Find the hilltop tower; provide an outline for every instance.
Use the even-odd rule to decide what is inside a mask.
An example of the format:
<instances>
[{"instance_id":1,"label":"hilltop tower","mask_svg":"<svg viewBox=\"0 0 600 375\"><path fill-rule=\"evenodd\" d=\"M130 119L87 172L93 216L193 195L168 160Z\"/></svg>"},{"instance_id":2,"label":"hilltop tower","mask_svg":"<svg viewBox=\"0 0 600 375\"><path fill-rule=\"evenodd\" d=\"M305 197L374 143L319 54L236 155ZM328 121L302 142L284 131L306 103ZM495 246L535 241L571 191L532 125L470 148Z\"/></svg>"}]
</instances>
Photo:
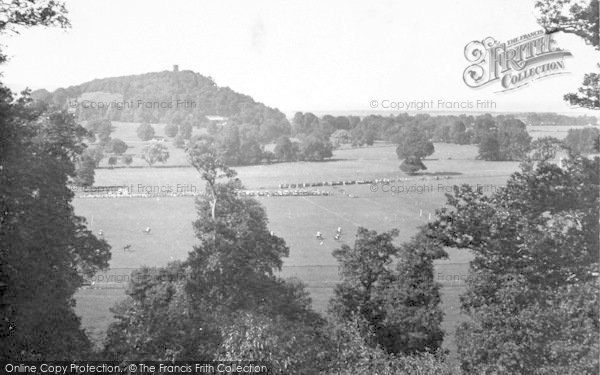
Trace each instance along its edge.
<instances>
[{"instance_id":1,"label":"hilltop tower","mask_svg":"<svg viewBox=\"0 0 600 375\"><path fill-rule=\"evenodd\" d=\"M173 65L173 72L177 73L178 71L179 73L179 69L178 65Z\"/></svg>"}]
</instances>

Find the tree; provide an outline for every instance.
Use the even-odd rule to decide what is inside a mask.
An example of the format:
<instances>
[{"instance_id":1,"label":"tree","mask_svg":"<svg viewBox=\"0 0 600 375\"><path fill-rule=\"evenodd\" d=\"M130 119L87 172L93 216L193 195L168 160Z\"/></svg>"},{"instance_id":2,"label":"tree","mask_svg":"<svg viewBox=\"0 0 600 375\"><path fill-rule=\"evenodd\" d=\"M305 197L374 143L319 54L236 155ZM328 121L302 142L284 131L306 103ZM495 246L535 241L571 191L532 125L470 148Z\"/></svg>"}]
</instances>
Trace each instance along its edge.
<instances>
[{"instance_id":1,"label":"tree","mask_svg":"<svg viewBox=\"0 0 600 375\"><path fill-rule=\"evenodd\" d=\"M450 134L450 138L451 138L453 142L460 145L469 144L469 137L464 123L460 121L454 121L451 126Z\"/></svg>"},{"instance_id":2,"label":"tree","mask_svg":"<svg viewBox=\"0 0 600 375\"><path fill-rule=\"evenodd\" d=\"M81 328L79 319L73 310L73 294L82 284L84 277L90 277L100 269L107 268L110 255L108 244L94 236L86 227L85 219L75 215L72 203L73 193L67 186L68 181L75 178L75 162L85 150L84 140L90 133L75 123L72 115L33 102L27 90L16 100L11 91L0 83L0 157L2 164L0 171L0 265L0 357L1 361L54 360L78 360L90 358L91 344ZM68 27L69 23L63 3L54 1L40 3L16 0L1 3L3 16L0 25L0 34L10 31L18 32L18 28L42 25ZM0 51L0 63L6 61L6 55Z\"/></svg>"},{"instance_id":3,"label":"tree","mask_svg":"<svg viewBox=\"0 0 600 375\"><path fill-rule=\"evenodd\" d=\"M312 326L287 320L281 317L270 318L265 316L245 312L239 314L225 330L223 343L221 360L230 361L261 361L268 362L272 367L274 373L299 374L322 373L328 366L327 359L323 354L328 352L331 344L320 330Z\"/></svg>"},{"instance_id":4,"label":"tree","mask_svg":"<svg viewBox=\"0 0 600 375\"><path fill-rule=\"evenodd\" d=\"M339 322L349 322L356 316L363 322L362 331L373 331L375 340L374 345L379 345L388 352L411 354L422 352L436 352L441 346L443 335L440 326L443 315L440 305L439 285L434 281L433 260L448 256L438 242L427 237L423 230L400 249L393 245L393 240L398 234L397 230L379 234L359 227L353 249L346 244L332 253L339 263L342 282L336 286L330 305L330 310ZM389 269L392 262L398 259L398 255L402 255L395 272Z\"/></svg>"},{"instance_id":5,"label":"tree","mask_svg":"<svg viewBox=\"0 0 600 375\"><path fill-rule=\"evenodd\" d=\"M155 141L145 146L142 151L142 157L148 164L150 166L154 165L157 162L165 163L169 157L169 153L167 147L161 142Z\"/></svg>"},{"instance_id":6,"label":"tree","mask_svg":"<svg viewBox=\"0 0 600 375\"><path fill-rule=\"evenodd\" d=\"M351 142L351 136L349 131L344 129L339 129L341 130L336 130L331 136L332 143L337 146L341 145L342 144L346 144Z\"/></svg>"},{"instance_id":7,"label":"tree","mask_svg":"<svg viewBox=\"0 0 600 375\"><path fill-rule=\"evenodd\" d=\"M398 144L396 150L397 154L400 159L404 159L413 156L419 159L422 159L434 153L434 145L427 138L424 132L415 126L410 126L403 129L400 133L398 139Z\"/></svg>"},{"instance_id":8,"label":"tree","mask_svg":"<svg viewBox=\"0 0 600 375\"><path fill-rule=\"evenodd\" d=\"M172 138L176 136L179 130L178 124L170 123L165 126L164 131L166 136Z\"/></svg>"},{"instance_id":9,"label":"tree","mask_svg":"<svg viewBox=\"0 0 600 375\"><path fill-rule=\"evenodd\" d=\"M498 138L500 156L502 160L514 161L523 159L528 151L531 142L531 138L527 132L525 124L520 120L512 118L499 118L495 132L491 133Z\"/></svg>"},{"instance_id":10,"label":"tree","mask_svg":"<svg viewBox=\"0 0 600 375\"><path fill-rule=\"evenodd\" d=\"M274 140L278 138L278 137L290 135L291 131L291 127L288 121L284 116L276 118L268 118L260 125L259 138L262 142L269 142Z\"/></svg>"},{"instance_id":11,"label":"tree","mask_svg":"<svg viewBox=\"0 0 600 375\"><path fill-rule=\"evenodd\" d=\"M192 124L188 121L184 121L179 127L179 132L183 138L188 140L192 137L192 133L193 129Z\"/></svg>"},{"instance_id":12,"label":"tree","mask_svg":"<svg viewBox=\"0 0 600 375\"><path fill-rule=\"evenodd\" d=\"M531 146L532 152L531 156L533 160L542 161L547 161L555 158L558 152L567 148L563 141L553 137L543 137L539 138L532 142Z\"/></svg>"},{"instance_id":13,"label":"tree","mask_svg":"<svg viewBox=\"0 0 600 375\"><path fill-rule=\"evenodd\" d=\"M489 133L482 138L479 144L479 151L478 158L483 160L490 161L497 161L502 160L502 156L500 150L500 144L498 139L495 134Z\"/></svg>"},{"instance_id":14,"label":"tree","mask_svg":"<svg viewBox=\"0 0 600 375\"><path fill-rule=\"evenodd\" d=\"M295 135L302 134L306 135L310 134L318 127L319 121L318 117L311 113L307 113L297 112L294 116L292 123L292 128Z\"/></svg>"},{"instance_id":15,"label":"tree","mask_svg":"<svg viewBox=\"0 0 600 375\"><path fill-rule=\"evenodd\" d=\"M569 102L572 105L594 110L600 110L600 74L593 72L584 74L583 82L581 87L579 87L576 93L569 93L564 95L564 100ZM600 65L597 65L599 69L600 71Z\"/></svg>"},{"instance_id":16,"label":"tree","mask_svg":"<svg viewBox=\"0 0 600 375\"><path fill-rule=\"evenodd\" d=\"M155 134L154 129L150 124L146 123L141 123L137 129L137 135L142 141L146 141L151 140L154 136Z\"/></svg>"},{"instance_id":17,"label":"tree","mask_svg":"<svg viewBox=\"0 0 600 375\"><path fill-rule=\"evenodd\" d=\"M105 157L101 147L97 146L92 147L86 147L82 153L75 158L75 175L73 179L76 185L83 186L90 186L94 184L95 170L101 161Z\"/></svg>"},{"instance_id":18,"label":"tree","mask_svg":"<svg viewBox=\"0 0 600 375\"><path fill-rule=\"evenodd\" d=\"M340 248L333 251L333 255L338 262L342 282L336 285L333 297L330 302L330 312L340 321L347 321L356 313L373 329L379 326L385 315L382 309L383 301L376 288L383 288L392 279L392 273L388 268L400 250L393 243L393 239L398 236L398 231L394 230L379 234L375 231L370 231L361 227L357 231L355 242L353 248L345 244Z\"/></svg>"},{"instance_id":19,"label":"tree","mask_svg":"<svg viewBox=\"0 0 600 375\"><path fill-rule=\"evenodd\" d=\"M544 28L547 33L553 33L561 31L567 33L571 33L583 38L585 42L593 46L597 49L600 48L599 32L600 28L598 0L592 0L587 2L587 4L578 3L571 0L537 0L535 6L538 12L538 23Z\"/></svg>"},{"instance_id":20,"label":"tree","mask_svg":"<svg viewBox=\"0 0 600 375\"><path fill-rule=\"evenodd\" d=\"M390 352L397 353L413 354L425 352L436 353L441 347L444 335L441 326L444 314L441 308L440 284L435 282L433 261L448 257L441 244L426 235L426 229L422 229L419 233L401 247L400 258L391 282L382 292L384 301L383 309L387 313L380 326L385 327L385 334L379 335L382 346Z\"/></svg>"},{"instance_id":21,"label":"tree","mask_svg":"<svg viewBox=\"0 0 600 375\"><path fill-rule=\"evenodd\" d=\"M111 121L107 119L100 118L96 118L91 120L87 123L86 127L90 132L94 134L95 137L101 145L105 145L111 140L110 135L113 131L113 127Z\"/></svg>"},{"instance_id":22,"label":"tree","mask_svg":"<svg viewBox=\"0 0 600 375\"><path fill-rule=\"evenodd\" d=\"M598 51L600 48L600 12L598 0L590 0L587 4L570 0L536 0L535 7L539 11L538 18L538 22L545 29L547 33L552 33L560 31L574 34L582 38L588 44L592 46ZM564 96L564 100L573 105L596 110L600 109L600 74L596 73L589 73L584 75L583 83L576 93L569 93Z\"/></svg>"},{"instance_id":23,"label":"tree","mask_svg":"<svg viewBox=\"0 0 600 375\"><path fill-rule=\"evenodd\" d=\"M266 225L266 215L263 208L256 201L237 197L234 191L242 187L236 179L227 182L211 184L207 182L207 197L198 201L198 220L194 222L194 230L200 242L190 254L188 262L195 277L188 284L188 291L198 303L210 303L225 313L238 310L248 310L259 311L270 308L268 301L278 301L270 295L276 292L274 271L281 269L282 257L288 255L289 250L282 239L271 235ZM211 199L214 189L216 200Z\"/></svg>"},{"instance_id":24,"label":"tree","mask_svg":"<svg viewBox=\"0 0 600 375\"><path fill-rule=\"evenodd\" d=\"M105 343L103 357L112 361L131 360L149 360L170 361L199 358L213 358L221 342L218 319L200 306L191 304L189 296L185 292L185 285L190 269L180 262L172 262L165 267L159 268L144 267L133 272L126 290L127 298L110 309L116 320L109 326Z\"/></svg>"},{"instance_id":25,"label":"tree","mask_svg":"<svg viewBox=\"0 0 600 375\"><path fill-rule=\"evenodd\" d=\"M281 136L277 141L274 150L274 154L276 158L280 161L287 162L297 161L299 156L300 149L297 142L292 142L289 138L285 136Z\"/></svg>"},{"instance_id":26,"label":"tree","mask_svg":"<svg viewBox=\"0 0 600 375\"><path fill-rule=\"evenodd\" d=\"M11 91L0 84L0 151L2 160L0 193L0 263L2 269L0 273L0 335L0 358L5 361L87 359L91 351L90 342L81 328L79 319L73 310L73 294L82 284L85 277L91 277L99 270L107 267L111 249L106 242L95 237L86 227L85 219L75 215L72 203L73 193L67 186L67 182L75 177L75 161L84 151L87 132L74 122L73 116L68 113L33 104L26 91L21 98L14 100Z\"/></svg>"},{"instance_id":27,"label":"tree","mask_svg":"<svg viewBox=\"0 0 600 375\"><path fill-rule=\"evenodd\" d=\"M328 337L332 344L332 358L329 370L321 373L343 375L366 374L393 375L400 374L447 375L458 373L450 365L444 356L439 353L434 354L428 353L420 353L416 355L397 355L387 352L373 343L377 340L372 330L364 329L366 325L359 317L355 316L349 320L328 327Z\"/></svg>"},{"instance_id":28,"label":"tree","mask_svg":"<svg viewBox=\"0 0 600 375\"><path fill-rule=\"evenodd\" d=\"M310 301L301 284L291 283L279 279L275 274L282 267L282 258L290 253L283 239L271 234L267 226L266 212L256 200L239 197L235 192L243 187L235 177L235 172L219 159L213 146L207 142L197 142L189 152L192 164L200 173L206 184L206 194L197 201L198 219L193 225L199 243L190 254L187 263L195 277L187 283L188 292L197 303L214 305L215 310L225 314L240 310L251 311L270 316L283 315L286 319L317 322L322 321L310 308Z\"/></svg>"},{"instance_id":29,"label":"tree","mask_svg":"<svg viewBox=\"0 0 600 375\"><path fill-rule=\"evenodd\" d=\"M373 127L366 123L366 121L362 121L356 125L350 132L352 141L352 147L361 147L365 144L369 146L373 145L376 138L376 132Z\"/></svg>"},{"instance_id":30,"label":"tree","mask_svg":"<svg viewBox=\"0 0 600 375\"><path fill-rule=\"evenodd\" d=\"M489 114L484 114L476 117L473 126L473 135L472 140L474 144L480 144L489 134L494 132L496 128L496 120Z\"/></svg>"},{"instance_id":31,"label":"tree","mask_svg":"<svg viewBox=\"0 0 600 375\"><path fill-rule=\"evenodd\" d=\"M108 158L108 162L109 166L114 167L114 165L116 165L118 160L116 156L111 156Z\"/></svg>"},{"instance_id":32,"label":"tree","mask_svg":"<svg viewBox=\"0 0 600 375\"><path fill-rule=\"evenodd\" d=\"M123 141L122 140L117 138L112 138L108 143L106 147L106 151L110 153L114 153L118 155L122 155L128 149L128 145Z\"/></svg>"},{"instance_id":33,"label":"tree","mask_svg":"<svg viewBox=\"0 0 600 375\"><path fill-rule=\"evenodd\" d=\"M63 2L57 1L35 2L23 0L13 0L9 1L3 0L0 4L3 11L3 18L0 24L0 34L4 34L8 32L18 33L20 28L27 28L35 26L52 26L66 28L70 27L70 23L67 17L67 11ZM4 63L7 59L6 55L0 51L0 63Z\"/></svg>"},{"instance_id":34,"label":"tree","mask_svg":"<svg viewBox=\"0 0 600 375\"><path fill-rule=\"evenodd\" d=\"M228 165L238 165L241 163L240 156L240 147L241 143L238 125L228 125L230 124L224 126L220 133L216 137L215 141L218 152L224 163Z\"/></svg>"},{"instance_id":35,"label":"tree","mask_svg":"<svg viewBox=\"0 0 600 375\"><path fill-rule=\"evenodd\" d=\"M321 140L314 136L310 135L303 138L300 144L300 159L307 161L321 161L327 158L332 157L332 146L329 142Z\"/></svg>"},{"instance_id":36,"label":"tree","mask_svg":"<svg viewBox=\"0 0 600 375\"><path fill-rule=\"evenodd\" d=\"M523 163L520 171L510 176L506 187L489 196L466 185L455 189L454 194L448 196L448 208L438 209L438 218L430 226L430 234L448 246L467 249L474 254L467 283L468 289L461 299L462 307L471 319L460 326L457 332L458 351L463 371L468 374L495 372L520 374L579 373L597 373L599 353L598 264L600 194L599 187L600 158L590 160L580 157L568 158L560 167L544 161Z\"/></svg>"},{"instance_id":37,"label":"tree","mask_svg":"<svg viewBox=\"0 0 600 375\"><path fill-rule=\"evenodd\" d=\"M245 165L253 165L260 164L263 158L264 151L258 140L254 137L257 137L252 133L242 138L239 153L240 164Z\"/></svg>"},{"instance_id":38,"label":"tree","mask_svg":"<svg viewBox=\"0 0 600 375\"><path fill-rule=\"evenodd\" d=\"M434 147L433 142L429 141L424 131L416 126L408 126L401 130L398 137L396 152L399 158L400 159L405 159L400 168L409 173L413 173L420 169L426 169L421 159L434 153Z\"/></svg>"},{"instance_id":39,"label":"tree","mask_svg":"<svg viewBox=\"0 0 600 375\"><path fill-rule=\"evenodd\" d=\"M95 169L98 163L89 155L84 153L77 159L75 163L76 167L75 171L75 175L73 179L74 183L79 186L84 186L84 187L93 185L95 176Z\"/></svg>"},{"instance_id":40,"label":"tree","mask_svg":"<svg viewBox=\"0 0 600 375\"><path fill-rule=\"evenodd\" d=\"M87 147L83 153L84 157L86 157L94 161L94 167L98 167L99 164L104 157L104 153L102 147L98 146L93 146L95 147Z\"/></svg>"},{"instance_id":41,"label":"tree","mask_svg":"<svg viewBox=\"0 0 600 375\"><path fill-rule=\"evenodd\" d=\"M587 154L596 152L596 143L600 136L600 129L589 127L591 128L575 129L569 129L567 136L564 141L567 147L568 147L573 151L577 153L583 154Z\"/></svg>"},{"instance_id":42,"label":"tree","mask_svg":"<svg viewBox=\"0 0 600 375\"><path fill-rule=\"evenodd\" d=\"M255 200L238 197L235 190L242 188L233 171L219 161L213 143L206 139L198 139L188 151L192 163L198 170L206 183L207 194L197 200L198 220L193 223L199 242L184 263L174 262L163 268L145 268L132 275L127 291L128 298L113 309L116 321L109 327L104 355L113 360L165 360L192 359L249 360L270 358L278 369L298 369L302 366L313 366L321 350L315 347L315 341L324 322L310 307L311 302L303 284L278 278L274 273L281 268L282 258L289 251L283 240L268 231L265 211Z\"/></svg>"},{"instance_id":43,"label":"tree","mask_svg":"<svg viewBox=\"0 0 600 375\"><path fill-rule=\"evenodd\" d=\"M427 168L422 161L418 158L414 156L411 156L406 159L400 164L399 169L408 174L414 174L420 170L426 170Z\"/></svg>"}]
</instances>

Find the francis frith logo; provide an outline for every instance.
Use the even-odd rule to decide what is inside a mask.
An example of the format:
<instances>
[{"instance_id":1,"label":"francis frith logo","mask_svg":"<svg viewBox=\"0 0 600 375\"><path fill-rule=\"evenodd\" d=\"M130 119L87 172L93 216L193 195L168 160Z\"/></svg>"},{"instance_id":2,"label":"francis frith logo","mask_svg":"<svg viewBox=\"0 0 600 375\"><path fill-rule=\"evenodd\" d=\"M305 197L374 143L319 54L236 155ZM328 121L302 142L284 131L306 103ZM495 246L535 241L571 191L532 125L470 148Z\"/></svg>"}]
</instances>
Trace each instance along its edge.
<instances>
[{"instance_id":1,"label":"francis frith logo","mask_svg":"<svg viewBox=\"0 0 600 375\"><path fill-rule=\"evenodd\" d=\"M542 29L510 40L502 43L491 37L486 38L480 41L473 41L466 45L464 52L465 57L471 64L464 70L463 79L466 85L473 88L477 88L498 82L502 88L498 91L507 91L522 87L536 80L554 75L567 73L564 58L572 56L570 52L559 48L553 38L553 34L547 34Z\"/></svg>"}]
</instances>

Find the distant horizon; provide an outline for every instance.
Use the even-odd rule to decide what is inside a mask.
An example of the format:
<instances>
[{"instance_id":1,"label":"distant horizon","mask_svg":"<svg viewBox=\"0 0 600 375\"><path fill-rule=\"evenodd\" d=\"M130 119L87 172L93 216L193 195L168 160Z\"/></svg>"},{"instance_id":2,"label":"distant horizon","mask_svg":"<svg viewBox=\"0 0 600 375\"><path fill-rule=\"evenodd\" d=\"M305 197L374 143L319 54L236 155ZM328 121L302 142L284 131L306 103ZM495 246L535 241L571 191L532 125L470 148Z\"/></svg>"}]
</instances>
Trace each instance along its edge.
<instances>
[{"instance_id":1,"label":"distant horizon","mask_svg":"<svg viewBox=\"0 0 600 375\"><path fill-rule=\"evenodd\" d=\"M483 5L478 0L461 0L431 3L384 0L376 4L359 0L332 0L327 2L291 0L284 2L265 0L259 4L237 0L221 2L175 2L166 7L161 2L141 1L92 0L81 2L65 0L72 27L68 29L47 28L19 29L19 34L8 34L3 43L10 60L2 66L2 79L18 90L25 87L53 89L81 84L99 77L115 77L169 70L175 65L213 78L217 84L250 96L257 101L287 113L300 109L315 111L368 111L370 101L441 99L446 101L493 100L497 102L496 112L519 112L592 113L563 102L563 95L578 90L585 74L596 70L596 63L600 62L598 52L576 35L559 32L552 34L557 46L571 53L560 62L565 68L554 76L536 80L518 90L504 91L499 79L476 89L464 83L465 71L472 63L465 58L466 45L490 37L502 43L542 30L537 21L534 1L512 0L489 0ZM511 17L491 17L504 12L511 9Z\"/></svg>"},{"instance_id":2,"label":"distant horizon","mask_svg":"<svg viewBox=\"0 0 600 375\"><path fill-rule=\"evenodd\" d=\"M316 109L283 109L266 102L258 100L247 93L238 90L234 87L220 85L216 82L217 86L222 87L228 87L238 93L251 96L256 102L260 102L269 107L278 109L290 120L296 112L308 113L312 113L321 117L325 115L346 116L356 116L381 115L383 116L396 115L404 113L411 115L426 114L439 116L450 115L471 115L475 116L485 114L514 114L537 113L553 113L568 116L596 116L600 121L600 112L588 109L575 107L568 111L536 110L515 109L495 110L430 110L387 110L348 108ZM72 86L76 86L96 80L134 76L155 73L168 72L173 70L166 69L156 71L138 73L106 77L99 77L72 85L55 87L33 87L23 84L5 83L13 92L19 93L28 87L31 91L46 90L51 93L59 89L65 89ZM181 69L180 72L187 71L191 71L199 74L205 77L212 77L208 74L205 74L188 69Z\"/></svg>"}]
</instances>

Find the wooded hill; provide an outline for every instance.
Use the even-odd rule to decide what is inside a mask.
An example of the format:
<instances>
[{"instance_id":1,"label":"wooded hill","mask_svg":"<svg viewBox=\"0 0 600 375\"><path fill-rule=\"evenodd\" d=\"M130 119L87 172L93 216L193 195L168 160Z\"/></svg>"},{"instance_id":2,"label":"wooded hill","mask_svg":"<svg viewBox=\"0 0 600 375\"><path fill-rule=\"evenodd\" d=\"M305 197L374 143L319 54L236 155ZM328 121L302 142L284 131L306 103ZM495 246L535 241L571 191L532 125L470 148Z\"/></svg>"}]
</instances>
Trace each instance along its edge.
<instances>
[{"instance_id":1,"label":"wooded hill","mask_svg":"<svg viewBox=\"0 0 600 375\"><path fill-rule=\"evenodd\" d=\"M258 125L262 140L271 140L290 133L290 124L282 112L257 102L250 96L238 93L227 87L218 87L212 78L188 70L182 71L173 70L126 76L98 79L78 85L58 89L51 93L44 89L33 92L32 96L36 99L62 107L69 106L80 121L96 117L103 117L113 121L158 123L156 122L181 124L189 121L193 126L209 122L205 116L226 116L229 123Z\"/></svg>"}]
</instances>

